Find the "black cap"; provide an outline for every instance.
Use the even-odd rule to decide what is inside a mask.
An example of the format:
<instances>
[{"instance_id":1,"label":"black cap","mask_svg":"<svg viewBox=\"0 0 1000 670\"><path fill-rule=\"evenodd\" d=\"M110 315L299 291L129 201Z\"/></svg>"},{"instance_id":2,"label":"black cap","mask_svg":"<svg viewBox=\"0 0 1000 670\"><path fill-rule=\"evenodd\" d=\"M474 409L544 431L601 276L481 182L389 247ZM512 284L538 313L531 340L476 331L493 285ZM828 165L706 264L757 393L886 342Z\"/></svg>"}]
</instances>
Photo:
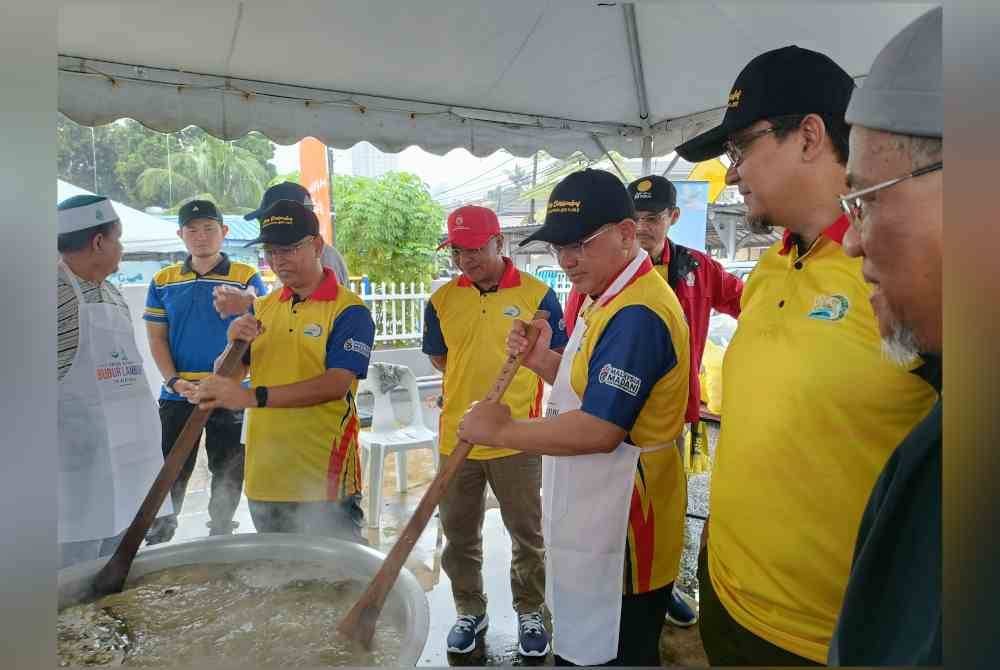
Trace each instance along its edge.
<instances>
[{"instance_id":1,"label":"black cap","mask_svg":"<svg viewBox=\"0 0 1000 670\"><path fill-rule=\"evenodd\" d=\"M259 236L245 246L262 243L278 245L292 245L308 236L314 236L319 234L319 224L316 215L302 204L291 200L279 200L261 215L261 231Z\"/></svg>"},{"instance_id":2,"label":"black cap","mask_svg":"<svg viewBox=\"0 0 1000 670\"><path fill-rule=\"evenodd\" d=\"M785 115L817 113L828 113L843 118L855 85L850 75L826 55L793 45L763 53L750 61L739 74L730 92L724 119L720 125L679 145L675 150L685 160L698 162L719 156L724 152L724 142L734 133L762 119Z\"/></svg>"},{"instance_id":3,"label":"black cap","mask_svg":"<svg viewBox=\"0 0 1000 670\"><path fill-rule=\"evenodd\" d=\"M558 183L550 194L544 222L541 228L518 245L523 246L536 240L562 245L581 240L605 225L636 217L631 198L622 182L609 172L593 168L571 173Z\"/></svg>"},{"instance_id":4,"label":"black cap","mask_svg":"<svg viewBox=\"0 0 1000 670\"><path fill-rule=\"evenodd\" d=\"M179 209L178 216L178 224L182 227L193 220L200 219L211 219L223 224L223 219L216 206L213 202L206 200L192 200L185 204Z\"/></svg>"},{"instance_id":5,"label":"black cap","mask_svg":"<svg viewBox=\"0 0 1000 670\"><path fill-rule=\"evenodd\" d=\"M244 215L244 220L261 219L263 214L274 204L280 200L290 200L304 205L309 209L313 209L313 203L309 191L299 184L292 182L283 182L266 189L258 209Z\"/></svg>"},{"instance_id":6,"label":"black cap","mask_svg":"<svg viewBox=\"0 0 1000 670\"><path fill-rule=\"evenodd\" d=\"M633 200L635 210L652 212L657 214L667 209L672 209L676 207L677 195L676 189L672 182L664 177L657 175L650 175L636 180L629 184L627 188L629 194Z\"/></svg>"}]
</instances>

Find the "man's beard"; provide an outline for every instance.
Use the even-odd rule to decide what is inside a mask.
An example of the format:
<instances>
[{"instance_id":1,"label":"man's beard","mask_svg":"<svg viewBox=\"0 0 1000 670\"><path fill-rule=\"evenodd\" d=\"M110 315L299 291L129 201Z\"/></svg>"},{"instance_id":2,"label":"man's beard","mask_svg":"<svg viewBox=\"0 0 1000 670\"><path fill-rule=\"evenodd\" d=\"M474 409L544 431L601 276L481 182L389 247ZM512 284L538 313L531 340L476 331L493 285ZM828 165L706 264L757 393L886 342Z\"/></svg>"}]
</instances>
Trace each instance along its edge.
<instances>
[{"instance_id":1,"label":"man's beard","mask_svg":"<svg viewBox=\"0 0 1000 670\"><path fill-rule=\"evenodd\" d=\"M921 349L918 339L912 328L903 324L891 315L890 334L882 338L882 351L884 356L896 365L906 367L913 363L918 357Z\"/></svg>"},{"instance_id":2,"label":"man's beard","mask_svg":"<svg viewBox=\"0 0 1000 670\"><path fill-rule=\"evenodd\" d=\"M773 229L773 225L765 215L754 215L746 214L746 220L748 227L753 234L767 234L771 233Z\"/></svg>"}]
</instances>

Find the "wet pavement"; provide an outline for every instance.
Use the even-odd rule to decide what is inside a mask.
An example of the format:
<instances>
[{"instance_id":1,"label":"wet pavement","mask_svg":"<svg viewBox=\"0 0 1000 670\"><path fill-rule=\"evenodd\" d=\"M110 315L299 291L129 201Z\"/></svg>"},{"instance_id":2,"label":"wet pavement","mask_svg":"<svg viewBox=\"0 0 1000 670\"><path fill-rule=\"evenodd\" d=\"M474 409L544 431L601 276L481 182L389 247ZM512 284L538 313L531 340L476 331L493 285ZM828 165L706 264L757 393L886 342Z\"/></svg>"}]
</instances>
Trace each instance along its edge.
<instances>
[{"instance_id":1,"label":"wet pavement","mask_svg":"<svg viewBox=\"0 0 1000 670\"><path fill-rule=\"evenodd\" d=\"M417 543L407 565L426 591L430 612L429 636L418 666L470 665L552 665L551 655L543 659L523 659L517 652L517 620L511 605L512 598L509 579L511 551L510 538L502 523L495 499L489 493L483 532L484 550L483 577L488 599L489 627L477 642L477 649L468 655L446 654L445 639L456 616L448 578L441 568L440 558L443 538L437 516L433 516ZM433 463L429 451L415 451L408 455L408 492L397 493L393 455L385 460L381 528L365 530L372 547L384 552L389 551L433 477ZM199 457L173 543L207 536L208 473L203 449L199 449ZM707 666L697 626L683 629L666 624L661 639L661 655L665 666ZM702 521L689 518L685 530L685 551L677 584L686 592L697 597L696 560ZM689 513L703 516L707 513L709 475L693 475L689 480ZM240 525L236 532L255 532L244 496L235 516ZM718 429L709 427L710 449L713 454Z\"/></svg>"}]
</instances>

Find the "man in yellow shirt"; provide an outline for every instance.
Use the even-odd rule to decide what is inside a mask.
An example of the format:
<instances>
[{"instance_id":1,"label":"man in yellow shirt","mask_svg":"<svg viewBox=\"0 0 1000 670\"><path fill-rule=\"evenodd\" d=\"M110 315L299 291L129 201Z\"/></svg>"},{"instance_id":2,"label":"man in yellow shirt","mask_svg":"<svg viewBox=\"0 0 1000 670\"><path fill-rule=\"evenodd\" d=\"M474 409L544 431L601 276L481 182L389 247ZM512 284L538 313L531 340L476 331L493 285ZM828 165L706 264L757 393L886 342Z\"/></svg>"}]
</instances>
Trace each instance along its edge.
<instances>
[{"instance_id":1,"label":"man in yellow shirt","mask_svg":"<svg viewBox=\"0 0 1000 670\"><path fill-rule=\"evenodd\" d=\"M579 294L586 296L563 354L550 348L551 329L545 320L534 323L542 332L533 350L525 352L524 324L517 321L509 339L511 351L524 354L522 364L553 385L544 419L514 420L508 405L479 402L463 419L458 435L476 443L543 454L543 528L546 552L546 601L552 614L556 665L660 665L659 640L682 549L686 492L683 465L674 441L681 432L688 397L689 335L680 303L637 242L634 205L623 184L609 172L588 169L568 175L550 194L544 226L525 242L544 240Z\"/></svg>"},{"instance_id":2,"label":"man in yellow shirt","mask_svg":"<svg viewBox=\"0 0 1000 670\"><path fill-rule=\"evenodd\" d=\"M252 342L245 363L249 367L250 389L233 379L210 375L184 395L203 408L247 409L245 487L252 519L258 532L286 532L334 535L362 542L361 478L357 436L359 426L355 402L358 380L366 377L374 336L372 316L359 297L338 283L333 271L320 265L323 243L315 214L300 203L281 199L262 215L260 237L252 243L262 243L269 262L281 280L283 288L253 302L253 315L244 315L231 323L227 335L229 342L239 339Z\"/></svg>"},{"instance_id":3,"label":"man in yellow shirt","mask_svg":"<svg viewBox=\"0 0 1000 670\"><path fill-rule=\"evenodd\" d=\"M926 381L884 358L875 317L859 259L848 257L841 244L849 224L837 198L845 192L849 129L843 118L854 84L850 76L825 55L790 45L755 57L736 78L722 124L676 148L686 160L701 161L725 152L731 160L726 183L740 187L751 222L784 227L784 238L763 254L743 290L739 326L727 352L723 370L727 391L723 400L723 421L713 474L710 521L706 524L707 546L699 562L701 636L711 665L799 665L824 663L844 594L861 515L874 483L896 445L930 410L936 393Z\"/></svg>"},{"instance_id":4,"label":"man in yellow shirt","mask_svg":"<svg viewBox=\"0 0 1000 670\"><path fill-rule=\"evenodd\" d=\"M457 445L457 424L469 406L487 394L506 358L505 340L515 317L528 318L539 309L548 310L555 348L566 344L561 306L553 290L530 274L519 271L503 253L503 239L496 214L485 207L467 206L454 210L448 218L448 238L441 246L448 246L462 275L436 290L426 307L423 350L443 375L443 402L438 443L445 460ZM540 611L544 598L545 579L543 538L541 532L541 458L536 454L521 453L516 447L505 449L474 446L440 503L440 518L447 542L442 555L442 566L451 581L458 619L448 635L447 646L451 653L469 653L475 648L476 636L488 626L482 576L482 529L487 481L497 498L503 521L512 539L511 582L514 608L519 618L519 653L524 656L545 656L550 648ZM528 369L521 369L504 396L518 418L539 417L543 381Z\"/></svg>"}]
</instances>

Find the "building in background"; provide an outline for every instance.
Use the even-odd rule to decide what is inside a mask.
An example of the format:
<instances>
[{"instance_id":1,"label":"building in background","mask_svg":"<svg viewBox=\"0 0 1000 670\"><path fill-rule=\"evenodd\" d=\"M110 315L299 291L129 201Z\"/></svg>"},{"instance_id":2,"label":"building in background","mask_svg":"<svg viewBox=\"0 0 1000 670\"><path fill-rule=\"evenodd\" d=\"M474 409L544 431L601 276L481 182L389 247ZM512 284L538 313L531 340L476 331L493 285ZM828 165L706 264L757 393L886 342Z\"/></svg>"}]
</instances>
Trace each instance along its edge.
<instances>
[{"instance_id":1,"label":"building in background","mask_svg":"<svg viewBox=\"0 0 1000 670\"><path fill-rule=\"evenodd\" d=\"M358 176L377 178L388 172L399 170L398 154L388 154L382 152L369 143L364 141L358 143L350 150L352 174Z\"/></svg>"}]
</instances>

